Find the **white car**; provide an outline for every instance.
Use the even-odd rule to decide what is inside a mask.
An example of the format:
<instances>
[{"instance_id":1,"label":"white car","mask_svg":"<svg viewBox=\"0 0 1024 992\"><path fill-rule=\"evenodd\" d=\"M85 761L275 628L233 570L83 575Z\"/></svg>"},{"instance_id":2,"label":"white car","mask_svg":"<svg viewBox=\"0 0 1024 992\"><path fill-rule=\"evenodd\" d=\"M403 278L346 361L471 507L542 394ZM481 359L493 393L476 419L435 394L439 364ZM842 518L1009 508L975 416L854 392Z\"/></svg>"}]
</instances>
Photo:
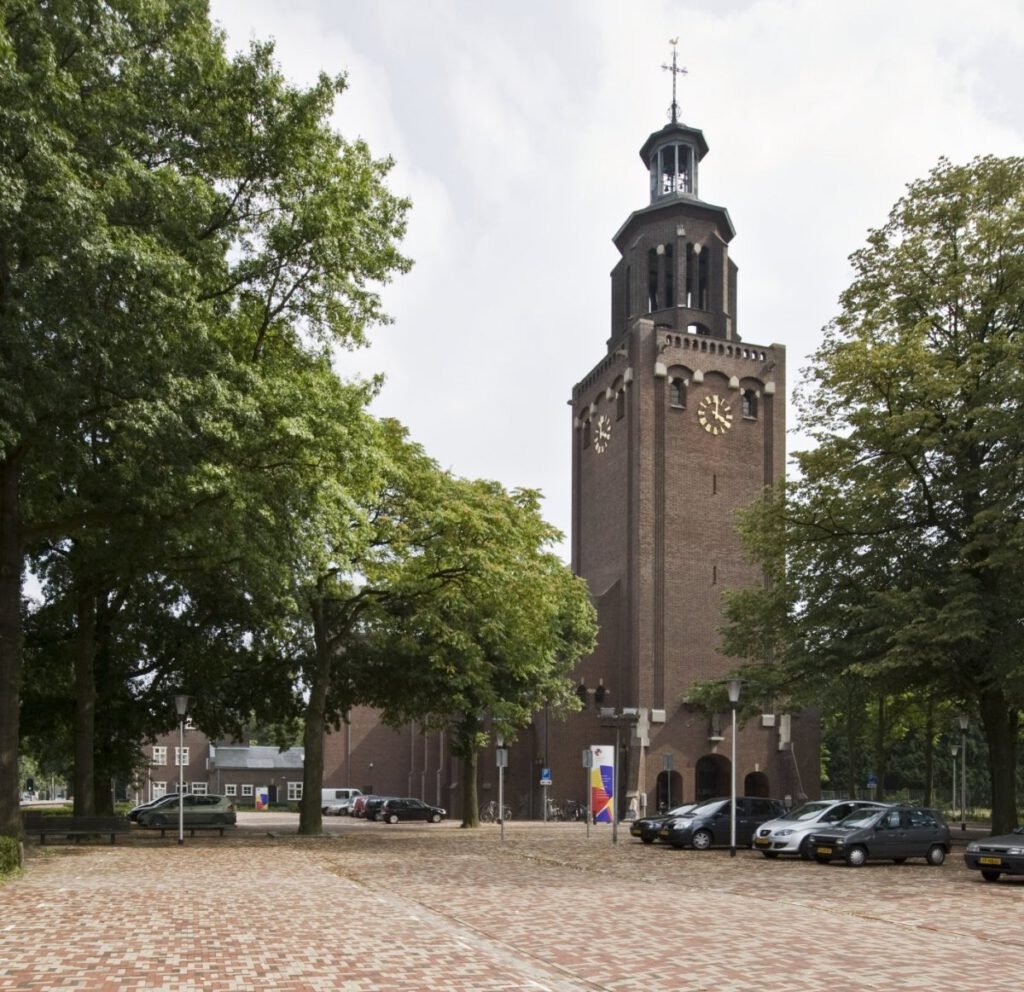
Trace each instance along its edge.
<instances>
[{"instance_id":1,"label":"white car","mask_svg":"<svg viewBox=\"0 0 1024 992\"><path fill-rule=\"evenodd\" d=\"M866 807L880 808L886 804L865 800L820 800L806 803L783 816L763 823L756 829L753 841L753 848L760 851L767 858L775 858L781 854L797 855L806 860L810 859L809 839L812 833L821 827L837 823L853 811Z\"/></svg>"},{"instance_id":2,"label":"white car","mask_svg":"<svg viewBox=\"0 0 1024 992\"><path fill-rule=\"evenodd\" d=\"M322 814L329 816L346 816L350 815L350 808L355 797L335 800L325 803L322 807Z\"/></svg>"}]
</instances>

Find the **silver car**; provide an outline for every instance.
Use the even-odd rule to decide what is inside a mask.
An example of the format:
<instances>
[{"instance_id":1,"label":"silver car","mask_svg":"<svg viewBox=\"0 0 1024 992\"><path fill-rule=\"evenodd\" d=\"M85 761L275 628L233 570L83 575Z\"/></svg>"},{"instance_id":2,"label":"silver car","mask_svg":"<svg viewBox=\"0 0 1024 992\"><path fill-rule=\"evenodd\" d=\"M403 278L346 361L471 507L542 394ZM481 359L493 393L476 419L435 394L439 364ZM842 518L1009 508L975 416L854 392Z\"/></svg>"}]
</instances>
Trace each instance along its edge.
<instances>
[{"instance_id":1,"label":"silver car","mask_svg":"<svg viewBox=\"0 0 1024 992\"><path fill-rule=\"evenodd\" d=\"M755 832L753 847L769 859L777 857L781 854L798 855L807 861L812 857L808 840L815 830L838 822L855 810L867 807L882 808L885 804L864 800L821 800L806 803L782 816L762 824Z\"/></svg>"}]
</instances>

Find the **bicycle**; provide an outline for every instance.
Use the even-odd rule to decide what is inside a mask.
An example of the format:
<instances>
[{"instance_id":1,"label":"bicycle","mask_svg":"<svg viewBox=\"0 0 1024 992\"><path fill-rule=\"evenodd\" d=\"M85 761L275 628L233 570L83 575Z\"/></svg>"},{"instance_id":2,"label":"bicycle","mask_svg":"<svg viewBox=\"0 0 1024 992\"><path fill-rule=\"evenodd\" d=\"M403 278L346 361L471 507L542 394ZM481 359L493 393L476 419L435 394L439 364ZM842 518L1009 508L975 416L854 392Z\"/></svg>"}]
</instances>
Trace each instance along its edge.
<instances>
[{"instance_id":1,"label":"bicycle","mask_svg":"<svg viewBox=\"0 0 1024 992\"><path fill-rule=\"evenodd\" d=\"M500 811L496 801L492 800L480 806L479 815L479 820L483 823L490 823L507 821L511 819L511 809L507 805Z\"/></svg>"},{"instance_id":2,"label":"bicycle","mask_svg":"<svg viewBox=\"0 0 1024 992\"><path fill-rule=\"evenodd\" d=\"M564 814L566 819L575 822L587 820L587 804L572 800L566 800Z\"/></svg>"}]
</instances>

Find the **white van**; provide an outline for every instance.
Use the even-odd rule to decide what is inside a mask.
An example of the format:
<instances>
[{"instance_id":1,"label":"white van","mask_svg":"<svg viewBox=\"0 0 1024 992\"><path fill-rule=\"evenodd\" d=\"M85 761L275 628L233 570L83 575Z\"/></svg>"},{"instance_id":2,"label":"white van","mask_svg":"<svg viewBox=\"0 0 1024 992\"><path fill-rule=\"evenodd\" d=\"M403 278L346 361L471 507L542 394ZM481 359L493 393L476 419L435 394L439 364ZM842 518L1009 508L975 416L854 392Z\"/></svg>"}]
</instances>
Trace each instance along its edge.
<instances>
[{"instance_id":1,"label":"white van","mask_svg":"<svg viewBox=\"0 0 1024 992\"><path fill-rule=\"evenodd\" d=\"M361 789L356 788L321 788L321 810L324 815L346 815L350 804L355 797L362 795Z\"/></svg>"}]
</instances>

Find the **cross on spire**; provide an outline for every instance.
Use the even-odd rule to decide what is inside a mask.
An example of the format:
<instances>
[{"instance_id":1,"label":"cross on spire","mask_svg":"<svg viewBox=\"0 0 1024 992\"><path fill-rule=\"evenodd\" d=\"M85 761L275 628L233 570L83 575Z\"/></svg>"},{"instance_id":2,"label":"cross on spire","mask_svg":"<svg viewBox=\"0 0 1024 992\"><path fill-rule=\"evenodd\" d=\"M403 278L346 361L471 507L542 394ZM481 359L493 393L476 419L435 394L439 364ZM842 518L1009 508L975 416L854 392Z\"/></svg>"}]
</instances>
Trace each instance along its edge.
<instances>
[{"instance_id":1,"label":"cross on spire","mask_svg":"<svg viewBox=\"0 0 1024 992\"><path fill-rule=\"evenodd\" d=\"M678 75L687 75L687 68L677 66L677 50L678 38L674 38L669 40L673 48L672 65L662 64L661 69L672 72L672 103L670 109L671 123L677 123L679 118L679 106L677 102L676 89L677 79Z\"/></svg>"}]
</instances>

